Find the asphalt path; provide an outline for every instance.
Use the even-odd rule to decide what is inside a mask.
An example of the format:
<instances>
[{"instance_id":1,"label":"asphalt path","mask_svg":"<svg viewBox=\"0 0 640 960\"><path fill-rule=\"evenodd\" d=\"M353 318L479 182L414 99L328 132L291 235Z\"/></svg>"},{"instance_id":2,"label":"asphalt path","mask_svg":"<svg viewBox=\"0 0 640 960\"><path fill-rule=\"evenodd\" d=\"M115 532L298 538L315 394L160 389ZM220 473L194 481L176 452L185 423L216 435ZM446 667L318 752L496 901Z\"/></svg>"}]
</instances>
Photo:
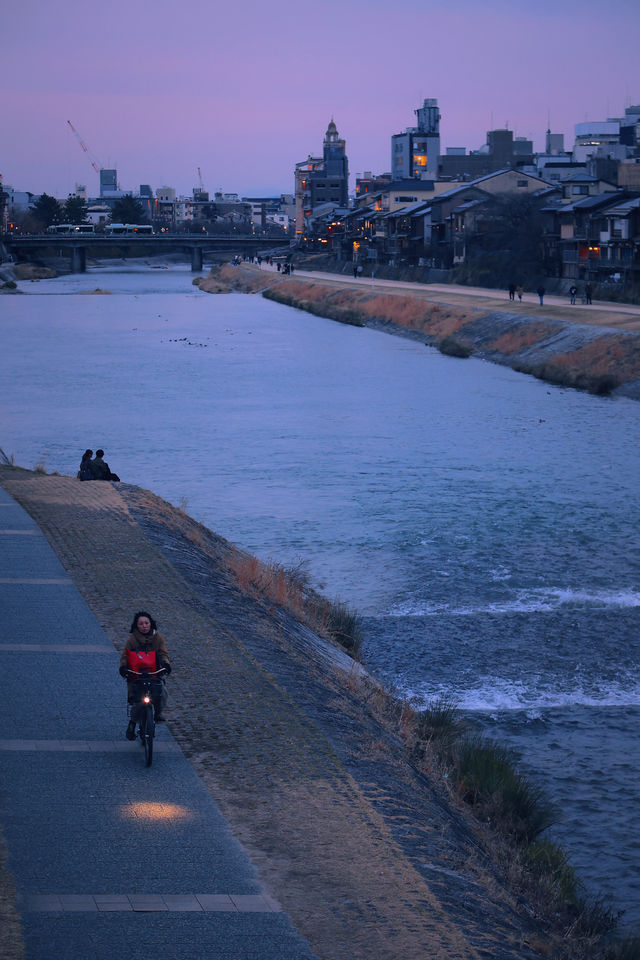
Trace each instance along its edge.
<instances>
[{"instance_id":1,"label":"asphalt path","mask_svg":"<svg viewBox=\"0 0 640 960\"><path fill-rule=\"evenodd\" d=\"M0 661L3 695L0 699L0 819L7 849L7 865L15 881L29 960L168 958L179 960L312 960L314 955L279 906L262 888L249 858L166 727L159 727L152 768L145 768L141 745L125 740L126 700L124 685L117 671L119 657L32 518L0 487L0 602L3 610Z\"/></svg>"}]
</instances>

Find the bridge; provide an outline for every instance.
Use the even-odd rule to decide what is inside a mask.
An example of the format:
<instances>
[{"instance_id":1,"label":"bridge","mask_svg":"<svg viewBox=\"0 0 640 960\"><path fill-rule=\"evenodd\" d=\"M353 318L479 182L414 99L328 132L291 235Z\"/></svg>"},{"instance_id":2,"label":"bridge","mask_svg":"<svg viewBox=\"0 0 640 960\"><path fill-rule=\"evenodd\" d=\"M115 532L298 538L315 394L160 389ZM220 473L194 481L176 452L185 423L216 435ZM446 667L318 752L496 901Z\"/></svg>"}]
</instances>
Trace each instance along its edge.
<instances>
[{"instance_id":1,"label":"bridge","mask_svg":"<svg viewBox=\"0 0 640 960\"><path fill-rule=\"evenodd\" d=\"M179 252L191 259L191 271L196 272L202 270L204 255L223 255L230 259L233 255L254 256L276 249L289 248L291 241L287 238L259 237L250 235L228 236L206 236L183 234L154 235L141 237L124 236L80 235L75 236L27 235L18 236L1 234L0 243L16 260L21 260L53 255L51 251L57 251L58 256L68 255L72 273L86 272L87 256L107 258L115 248L120 256L136 257L153 256Z\"/></svg>"}]
</instances>

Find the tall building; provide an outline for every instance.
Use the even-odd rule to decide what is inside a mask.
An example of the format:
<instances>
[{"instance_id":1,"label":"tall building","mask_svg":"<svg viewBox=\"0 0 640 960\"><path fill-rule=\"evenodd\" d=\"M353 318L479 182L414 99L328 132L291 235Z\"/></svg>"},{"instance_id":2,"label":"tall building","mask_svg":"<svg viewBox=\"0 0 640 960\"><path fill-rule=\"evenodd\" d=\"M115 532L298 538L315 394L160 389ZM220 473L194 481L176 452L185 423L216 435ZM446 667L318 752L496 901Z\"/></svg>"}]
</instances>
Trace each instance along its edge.
<instances>
[{"instance_id":1,"label":"tall building","mask_svg":"<svg viewBox=\"0 0 640 960\"><path fill-rule=\"evenodd\" d=\"M393 135L391 139L391 172L393 180L416 178L431 179L437 176L440 145L439 123L441 118L436 99L425 99L422 106L414 111L418 122L417 126L406 128L404 133Z\"/></svg>"},{"instance_id":2,"label":"tall building","mask_svg":"<svg viewBox=\"0 0 640 960\"><path fill-rule=\"evenodd\" d=\"M100 197L119 195L119 190L117 180L117 169L108 169L102 168L99 173L100 181Z\"/></svg>"},{"instance_id":3,"label":"tall building","mask_svg":"<svg viewBox=\"0 0 640 960\"><path fill-rule=\"evenodd\" d=\"M332 118L328 126L323 143L323 157L308 156L307 160L297 163L295 169L296 235L301 236L304 232L305 219L309 217L315 208L324 203L332 203L340 207L346 207L348 203L348 159L346 153L346 141L340 137L335 123Z\"/></svg>"}]
</instances>

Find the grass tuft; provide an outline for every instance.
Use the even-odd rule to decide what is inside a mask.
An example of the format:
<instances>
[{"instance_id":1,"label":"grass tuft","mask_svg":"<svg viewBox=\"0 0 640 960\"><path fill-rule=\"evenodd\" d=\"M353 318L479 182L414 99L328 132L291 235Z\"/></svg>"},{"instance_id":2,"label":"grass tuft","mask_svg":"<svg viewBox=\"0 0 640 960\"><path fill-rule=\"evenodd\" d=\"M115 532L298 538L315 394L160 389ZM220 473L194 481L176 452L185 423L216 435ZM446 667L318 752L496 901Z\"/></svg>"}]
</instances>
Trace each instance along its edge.
<instances>
[{"instance_id":1,"label":"grass tuft","mask_svg":"<svg viewBox=\"0 0 640 960\"><path fill-rule=\"evenodd\" d=\"M571 906L578 906L580 902L580 896L581 884L573 868L569 863L566 851L556 843L546 840L538 840L525 849L523 857L525 863L537 879L548 891L554 899L559 899Z\"/></svg>"},{"instance_id":2,"label":"grass tuft","mask_svg":"<svg viewBox=\"0 0 640 960\"><path fill-rule=\"evenodd\" d=\"M413 717L413 753L415 757L425 757L427 749L434 753L440 762L448 766L452 764L454 747L466 730L466 725L460 714L457 702L446 695L430 703L422 710L415 713Z\"/></svg>"},{"instance_id":3,"label":"grass tuft","mask_svg":"<svg viewBox=\"0 0 640 960\"><path fill-rule=\"evenodd\" d=\"M449 336L444 338L438 345L439 351L445 355L457 358L469 358L472 353L472 348L453 337Z\"/></svg>"},{"instance_id":4,"label":"grass tuft","mask_svg":"<svg viewBox=\"0 0 640 960\"><path fill-rule=\"evenodd\" d=\"M468 803L478 808L480 815L518 843L530 843L557 820L557 810L547 799L542 789L524 778L516 769L514 753L503 746L486 741L476 734L463 738L456 747L455 776L458 793Z\"/></svg>"},{"instance_id":5,"label":"grass tuft","mask_svg":"<svg viewBox=\"0 0 640 960\"><path fill-rule=\"evenodd\" d=\"M329 605L327 629L331 636L356 659L360 658L363 640L363 630L361 617L351 608L347 604L340 601L335 601Z\"/></svg>"}]
</instances>

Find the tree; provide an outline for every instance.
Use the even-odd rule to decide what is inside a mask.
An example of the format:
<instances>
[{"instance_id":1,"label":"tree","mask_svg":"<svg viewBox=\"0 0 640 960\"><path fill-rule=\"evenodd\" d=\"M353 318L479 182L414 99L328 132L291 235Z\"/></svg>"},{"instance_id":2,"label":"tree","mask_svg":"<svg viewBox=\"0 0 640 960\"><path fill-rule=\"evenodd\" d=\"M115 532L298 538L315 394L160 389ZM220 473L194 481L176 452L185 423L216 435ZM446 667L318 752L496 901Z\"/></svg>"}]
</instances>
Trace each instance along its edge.
<instances>
[{"instance_id":1,"label":"tree","mask_svg":"<svg viewBox=\"0 0 640 960\"><path fill-rule=\"evenodd\" d=\"M493 199L488 205L480 227L475 233L466 238L466 254L465 263L455 270L458 281L490 286L506 286L510 283L536 284L545 274L546 263L544 240L544 223L541 211L544 201L534 196L515 197L509 196Z\"/></svg>"},{"instance_id":2,"label":"tree","mask_svg":"<svg viewBox=\"0 0 640 960\"><path fill-rule=\"evenodd\" d=\"M143 207L136 198L130 195L127 195L116 200L112 208L111 220L115 223L140 224L146 222L146 219Z\"/></svg>"},{"instance_id":3,"label":"tree","mask_svg":"<svg viewBox=\"0 0 640 960\"><path fill-rule=\"evenodd\" d=\"M85 202L81 197L73 196L69 196L65 203L63 215L65 223L80 224L85 221L87 210L87 206Z\"/></svg>"},{"instance_id":4,"label":"tree","mask_svg":"<svg viewBox=\"0 0 640 960\"><path fill-rule=\"evenodd\" d=\"M44 192L30 208L36 221L42 230L53 224L62 222L62 208L58 201L53 197Z\"/></svg>"}]
</instances>

